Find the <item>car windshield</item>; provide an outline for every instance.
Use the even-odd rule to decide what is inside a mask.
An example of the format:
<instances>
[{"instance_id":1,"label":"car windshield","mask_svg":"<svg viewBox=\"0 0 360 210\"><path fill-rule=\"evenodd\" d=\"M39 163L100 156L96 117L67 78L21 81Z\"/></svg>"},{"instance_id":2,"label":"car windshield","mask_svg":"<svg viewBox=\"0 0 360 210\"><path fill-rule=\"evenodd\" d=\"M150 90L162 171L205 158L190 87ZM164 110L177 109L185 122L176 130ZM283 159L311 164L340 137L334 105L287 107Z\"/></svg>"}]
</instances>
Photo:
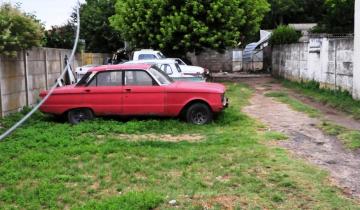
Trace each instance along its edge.
<instances>
[{"instance_id":1,"label":"car windshield","mask_svg":"<svg viewBox=\"0 0 360 210\"><path fill-rule=\"evenodd\" d=\"M85 86L93 77L96 73L97 72L87 72L81 79L77 84L77 86Z\"/></svg>"},{"instance_id":2,"label":"car windshield","mask_svg":"<svg viewBox=\"0 0 360 210\"><path fill-rule=\"evenodd\" d=\"M160 52L156 53L158 54L159 58L163 59L167 57L165 56Z\"/></svg>"},{"instance_id":3,"label":"car windshield","mask_svg":"<svg viewBox=\"0 0 360 210\"><path fill-rule=\"evenodd\" d=\"M175 65L178 72L181 73L182 71L180 66L178 66L180 65L176 63Z\"/></svg>"},{"instance_id":4,"label":"car windshield","mask_svg":"<svg viewBox=\"0 0 360 210\"><path fill-rule=\"evenodd\" d=\"M163 72L157 67L156 66L152 66L149 70L149 71L161 84L162 85L168 85L174 82L170 77Z\"/></svg>"}]
</instances>

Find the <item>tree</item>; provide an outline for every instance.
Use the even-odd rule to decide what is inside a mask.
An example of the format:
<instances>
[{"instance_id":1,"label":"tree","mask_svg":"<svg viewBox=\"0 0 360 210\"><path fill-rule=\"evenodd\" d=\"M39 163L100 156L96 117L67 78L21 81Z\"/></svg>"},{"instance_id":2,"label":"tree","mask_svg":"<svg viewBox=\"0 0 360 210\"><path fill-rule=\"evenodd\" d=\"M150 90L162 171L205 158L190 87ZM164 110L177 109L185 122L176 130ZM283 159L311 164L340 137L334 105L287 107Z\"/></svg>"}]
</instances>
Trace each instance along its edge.
<instances>
[{"instance_id":1,"label":"tree","mask_svg":"<svg viewBox=\"0 0 360 210\"><path fill-rule=\"evenodd\" d=\"M0 54L8 56L15 56L17 51L30 48L36 46L40 46L42 41L43 35L43 28L39 21L35 19L33 15L27 14L20 11L19 6L13 6L7 3L0 6Z\"/></svg>"},{"instance_id":2,"label":"tree","mask_svg":"<svg viewBox=\"0 0 360 210\"><path fill-rule=\"evenodd\" d=\"M49 30L45 31L45 47L56 48L72 49L74 43L75 31L76 29L74 24L70 22L68 22L68 23L62 26L54 26Z\"/></svg>"},{"instance_id":3,"label":"tree","mask_svg":"<svg viewBox=\"0 0 360 210\"><path fill-rule=\"evenodd\" d=\"M271 29L275 28L280 25L284 24L295 23L315 23L319 22L324 14L324 9L323 5L325 0L268 0L271 6L271 10L266 16L262 24L262 28Z\"/></svg>"},{"instance_id":4,"label":"tree","mask_svg":"<svg viewBox=\"0 0 360 210\"><path fill-rule=\"evenodd\" d=\"M179 55L188 52L199 52L206 48L216 49L220 51L230 46L235 46L247 36L251 36L258 32L260 24L265 14L268 10L269 6L266 0L220 0L206 1L190 0L186 1L164 0L118 0L116 6L116 14L110 19L111 25L117 29L122 35L133 47L144 48L151 48L160 49L166 53L172 55Z\"/></svg>"},{"instance_id":5,"label":"tree","mask_svg":"<svg viewBox=\"0 0 360 210\"><path fill-rule=\"evenodd\" d=\"M106 53L113 52L122 47L123 47L123 40L120 36L120 33L110 26L109 18L115 14L115 6L116 0L87 0L86 3L81 5L80 12L81 27L80 34L81 39L84 39L86 43L86 50L93 52L102 52ZM76 17L76 12L72 16L72 22L77 22Z\"/></svg>"},{"instance_id":6,"label":"tree","mask_svg":"<svg viewBox=\"0 0 360 210\"><path fill-rule=\"evenodd\" d=\"M301 36L301 33L298 32L294 29L288 26L283 25L279 25L273 32L270 40L270 44L273 45L289 44L298 42Z\"/></svg>"},{"instance_id":7,"label":"tree","mask_svg":"<svg viewBox=\"0 0 360 210\"><path fill-rule=\"evenodd\" d=\"M344 34L345 33L353 33L354 31L354 14L355 0L326 0L325 5L325 13L324 17L320 23L320 25L317 29L317 32L336 33Z\"/></svg>"}]
</instances>

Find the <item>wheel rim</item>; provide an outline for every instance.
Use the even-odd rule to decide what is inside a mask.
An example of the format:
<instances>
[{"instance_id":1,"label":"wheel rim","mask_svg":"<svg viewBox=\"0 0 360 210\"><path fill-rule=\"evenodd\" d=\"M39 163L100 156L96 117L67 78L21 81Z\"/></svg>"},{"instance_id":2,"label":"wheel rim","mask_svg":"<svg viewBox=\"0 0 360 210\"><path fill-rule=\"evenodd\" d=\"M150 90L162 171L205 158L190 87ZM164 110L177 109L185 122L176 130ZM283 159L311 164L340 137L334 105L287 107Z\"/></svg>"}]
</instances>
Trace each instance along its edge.
<instances>
[{"instance_id":1,"label":"wheel rim","mask_svg":"<svg viewBox=\"0 0 360 210\"><path fill-rule=\"evenodd\" d=\"M85 111L81 110L75 110L77 111L73 111L72 116L73 120L77 123L87 120L88 118L87 113L86 115Z\"/></svg>"},{"instance_id":2,"label":"wheel rim","mask_svg":"<svg viewBox=\"0 0 360 210\"><path fill-rule=\"evenodd\" d=\"M192 121L194 124L201 125L206 123L208 118L207 113L203 110L196 110L191 113L191 117Z\"/></svg>"}]
</instances>

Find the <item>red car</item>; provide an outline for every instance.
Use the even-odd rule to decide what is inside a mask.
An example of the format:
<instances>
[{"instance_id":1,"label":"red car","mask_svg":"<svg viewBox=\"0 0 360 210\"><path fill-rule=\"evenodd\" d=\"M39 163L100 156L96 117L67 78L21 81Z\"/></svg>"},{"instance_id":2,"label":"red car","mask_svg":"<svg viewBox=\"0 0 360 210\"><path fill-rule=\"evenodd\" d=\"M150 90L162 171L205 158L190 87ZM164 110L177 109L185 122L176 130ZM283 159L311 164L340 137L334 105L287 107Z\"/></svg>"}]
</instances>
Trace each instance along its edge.
<instances>
[{"instance_id":1,"label":"red car","mask_svg":"<svg viewBox=\"0 0 360 210\"><path fill-rule=\"evenodd\" d=\"M148 115L173 117L182 116L190 123L201 125L208 123L212 120L214 113L219 113L228 105L228 101L225 97L225 88L222 84L210 83L180 82L175 82L155 66L144 64L123 64L121 65L109 65L96 67L88 71L80 81L75 85L66 86L57 88L47 101L40 108L41 112L57 115L65 115L70 123L75 124L85 120L90 120L95 116L115 115L138 116L136 115L144 116ZM40 97L44 98L48 92L44 91L40 93Z\"/></svg>"}]
</instances>

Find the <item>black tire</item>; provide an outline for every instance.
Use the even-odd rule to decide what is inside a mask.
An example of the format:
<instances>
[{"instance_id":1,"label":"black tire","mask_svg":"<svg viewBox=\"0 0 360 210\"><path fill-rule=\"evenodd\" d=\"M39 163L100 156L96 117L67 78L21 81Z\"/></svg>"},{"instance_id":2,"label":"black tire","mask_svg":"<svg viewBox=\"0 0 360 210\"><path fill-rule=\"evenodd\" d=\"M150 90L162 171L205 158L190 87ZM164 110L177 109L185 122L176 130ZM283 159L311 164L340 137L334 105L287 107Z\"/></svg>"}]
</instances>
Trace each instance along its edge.
<instances>
[{"instance_id":1,"label":"black tire","mask_svg":"<svg viewBox=\"0 0 360 210\"><path fill-rule=\"evenodd\" d=\"M75 125L75 124L79 124L80 122L85 121L92 120L94 117L93 112L91 110L84 108L80 109L74 109L69 111L68 114L67 113L69 123Z\"/></svg>"},{"instance_id":2,"label":"black tire","mask_svg":"<svg viewBox=\"0 0 360 210\"><path fill-rule=\"evenodd\" d=\"M195 103L188 108L186 112L186 120L189 124L190 123L197 125L202 125L210 123L213 119L213 113L211 109L205 104L201 103Z\"/></svg>"}]
</instances>

